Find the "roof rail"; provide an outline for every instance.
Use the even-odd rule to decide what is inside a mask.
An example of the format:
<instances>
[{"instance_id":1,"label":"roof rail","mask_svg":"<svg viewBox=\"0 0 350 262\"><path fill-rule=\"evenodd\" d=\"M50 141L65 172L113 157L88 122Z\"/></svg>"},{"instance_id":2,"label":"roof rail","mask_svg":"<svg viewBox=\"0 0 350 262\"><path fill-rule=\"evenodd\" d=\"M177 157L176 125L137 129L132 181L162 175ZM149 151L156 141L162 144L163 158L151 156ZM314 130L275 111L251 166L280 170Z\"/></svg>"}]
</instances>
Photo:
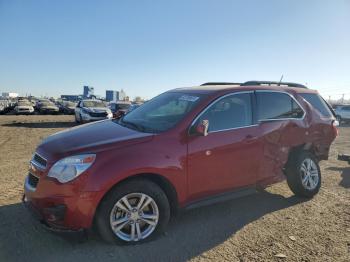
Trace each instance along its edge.
<instances>
[{"instance_id":1,"label":"roof rail","mask_svg":"<svg viewBox=\"0 0 350 262\"><path fill-rule=\"evenodd\" d=\"M209 82L201 84L201 86L216 85L241 85L242 83L224 82Z\"/></svg>"},{"instance_id":2,"label":"roof rail","mask_svg":"<svg viewBox=\"0 0 350 262\"><path fill-rule=\"evenodd\" d=\"M241 84L241 86L248 86L261 85L278 86L285 86L292 87L303 88L307 88L306 86L301 84L289 82L285 82L267 81L248 81L246 82Z\"/></svg>"}]
</instances>

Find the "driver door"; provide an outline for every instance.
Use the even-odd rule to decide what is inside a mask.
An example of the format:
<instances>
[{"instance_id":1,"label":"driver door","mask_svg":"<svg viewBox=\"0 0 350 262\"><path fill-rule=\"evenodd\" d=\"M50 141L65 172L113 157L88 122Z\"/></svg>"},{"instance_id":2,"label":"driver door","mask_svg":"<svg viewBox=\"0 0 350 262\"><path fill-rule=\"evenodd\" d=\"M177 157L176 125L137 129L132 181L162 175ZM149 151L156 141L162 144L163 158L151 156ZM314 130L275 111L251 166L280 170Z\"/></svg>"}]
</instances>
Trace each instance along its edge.
<instances>
[{"instance_id":1,"label":"driver door","mask_svg":"<svg viewBox=\"0 0 350 262\"><path fill-rule=\"evenodd\" d=\"M208 136L191 135L188 144L188 183L190 200L196 200L211 195L221 193L248 186L255 185L259 168L262 152L262 145L258 138L258 126L254 125L252 105L253 97L253 92L241 92L224 96L208 106L194 122L194 127L202 120L209 120Z\"/></svg>"}]
</instances>

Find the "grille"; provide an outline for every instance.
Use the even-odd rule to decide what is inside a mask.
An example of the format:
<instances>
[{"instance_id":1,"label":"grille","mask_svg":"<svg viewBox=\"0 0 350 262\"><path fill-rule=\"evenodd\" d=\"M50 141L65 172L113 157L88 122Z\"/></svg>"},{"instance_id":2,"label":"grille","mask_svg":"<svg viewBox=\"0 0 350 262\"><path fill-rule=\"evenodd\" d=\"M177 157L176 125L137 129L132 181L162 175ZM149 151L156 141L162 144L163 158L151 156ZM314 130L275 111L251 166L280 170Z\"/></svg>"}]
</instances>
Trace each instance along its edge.
<instances>
[{"instance_id":1,"label":"grille","mask_svg":"<svg viewBox=\"0 0 350 262\"><path fill-rule=\"evenodd\" d=\"M107 115L107 113L105 112L97 113L93 112L89 112L90 116L95 117L106 117Z\"/></svg>"},{"instance_id":2,"label":"grille","mask_svg":"<svg viewBox=\"0 0 350 262\"><path fill-rule=\"evenodd\" d=\"M35 152L33 159L33 161L44 167L46 167L47 163L47 161L42 157L36 153Z\"/></svg>"},{"instance_id":3,"label":"grille","mask_svg":"<svg viewBox=\"0 0 350 262\"><path fill-rule=\"evenodd\" d=\"M34 188L36 188L39 181L39 178L38 178L30 173L29 172L28 179L28 184Z\"/></svg>"}]
</instances>

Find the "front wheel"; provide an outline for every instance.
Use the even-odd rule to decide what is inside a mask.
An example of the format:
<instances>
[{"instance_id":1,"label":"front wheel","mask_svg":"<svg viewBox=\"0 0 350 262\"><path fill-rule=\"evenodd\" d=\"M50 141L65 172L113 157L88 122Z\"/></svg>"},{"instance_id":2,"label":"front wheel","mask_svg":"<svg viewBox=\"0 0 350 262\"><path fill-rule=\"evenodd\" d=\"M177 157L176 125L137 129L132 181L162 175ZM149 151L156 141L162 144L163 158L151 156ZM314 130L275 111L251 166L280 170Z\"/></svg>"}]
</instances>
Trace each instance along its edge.
<instances>
[{"instance_id":1,"label":"front wheel","mask_svg":"<svg viewBox=\"0 0 350 262\"><path fill-rule=\"evenodd\" d=\"M170 218L170 208L168 200L163 190L156 184L148 180L142 179L136 179L124 183L118 186L111 191L102 202L97 212L96 221L97 227L102 238L108 242L115 242L119 244L136 243L143 242L151 239L162 233L167 225Z\"/></svg>"},{"instance_id":2,"label":"front wheel","mask_svg":"<svg viewBox=\"0 0 350 262\"><path fill-rule=\"evenodd\" d=\"M292 192L297 196L306 197L310 198L317 194L320 188L321 184L321 173L319 165L317 160L313 154L309 152L303 151L294 156L286 170L287 178L287 182Z\"/></svg>"}]
</instances>

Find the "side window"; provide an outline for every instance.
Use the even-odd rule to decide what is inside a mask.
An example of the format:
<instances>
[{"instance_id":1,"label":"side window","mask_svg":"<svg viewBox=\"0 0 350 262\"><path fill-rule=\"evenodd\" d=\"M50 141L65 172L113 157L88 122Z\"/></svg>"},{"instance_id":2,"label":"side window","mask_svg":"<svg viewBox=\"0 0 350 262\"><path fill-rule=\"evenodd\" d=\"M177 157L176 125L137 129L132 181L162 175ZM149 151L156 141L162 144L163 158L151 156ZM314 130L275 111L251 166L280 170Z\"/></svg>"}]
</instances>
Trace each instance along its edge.
<instances>
[{"instance_id":1,"label":"side window","mask_svg":"<svg viewBox=\"0 0 350 262\"><path fill-rule=\"evenodd\" d=\"M278 119L293 118L302 118L304 113L302 109L295 101L292 97L287 94L283 93L275 92L257 92L257 110L258 120Z\"/></svg>"},{"instance_id":2,"label":"side window","mask_svg":"<svg viewBox=\"0 0 350 262\"><path fill-rule=\"evenodd\" d=\"M209 120L209 132L217 131L234 128L242 127L252 125L252 108L251 95L248 93L243 93L241 94L234 94L223 98L213 104L203 113L199 119L199 121L204 120Z\"/></svg>"},{"instance_id":3,"label":"side window","mask_svg":"<svg viewBox=\"0 0 350 262\"><path fill-rule=\"evenodd\" d=\"M347 107L343 107L343 110L348 111L350 111L350 106L345 106Z\"/></svg>"},{"instance_id":4,"label":"side window","mask_svg":"<svg viewBox=\"0 0 350 262\"><path fill-rule=\"evenodd\" d=\"M329 108L326 102L317 94L316 94L305 93L300 95L315 108L322 116L327 117L331 117L333 114Z\"/></svg>"}]
</instances>

